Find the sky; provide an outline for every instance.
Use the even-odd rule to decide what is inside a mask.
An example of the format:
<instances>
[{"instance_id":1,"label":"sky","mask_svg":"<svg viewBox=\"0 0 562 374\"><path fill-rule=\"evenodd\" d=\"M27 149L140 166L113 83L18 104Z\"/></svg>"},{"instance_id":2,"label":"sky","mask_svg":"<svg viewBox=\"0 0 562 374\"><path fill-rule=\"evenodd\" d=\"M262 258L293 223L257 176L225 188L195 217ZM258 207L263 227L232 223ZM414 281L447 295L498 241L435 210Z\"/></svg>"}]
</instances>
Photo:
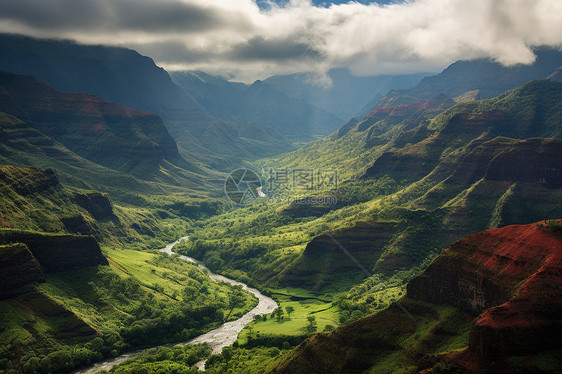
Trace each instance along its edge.
<instances>
[{"instance_id":1,"label":"sky","mask_svg":"<svg viewBox=\"0 0 562 374\"><path fill-rule=\"evenodd\" d=\"M354 74L360 76L439 71L456 60L487 57L506 65L533 63L533 48L540 46L562 47L562 0L433 0L371 1L268 0L0 0L0 32L18 33L38 37L72 39L82 43L127 46L153 58L157 64L169 70L200 70L234 80L250 82L277 74L312 72L319 83L326 84L326 72L332 68L347 68Z\"/></svg>"}]
</instances>

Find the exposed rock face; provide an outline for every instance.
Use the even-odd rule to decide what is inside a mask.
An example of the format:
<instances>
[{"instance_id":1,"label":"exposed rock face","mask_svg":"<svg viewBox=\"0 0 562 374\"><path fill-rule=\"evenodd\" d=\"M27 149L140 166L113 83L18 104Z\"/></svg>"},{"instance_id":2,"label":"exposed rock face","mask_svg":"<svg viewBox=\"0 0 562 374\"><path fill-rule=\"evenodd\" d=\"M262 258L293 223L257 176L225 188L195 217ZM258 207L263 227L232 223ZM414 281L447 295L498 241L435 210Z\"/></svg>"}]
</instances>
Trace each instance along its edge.
<instances>
[{"instance_id":1,"label":"exposed rock face","mask_svg":"<svg viewBox=\"0 0 562 374\"><path fill-rule=\"evenodd\" d=\"M560 122L556 120L560 114L559 102L562 95L562 85L558 82L544 80L530 82L519 88L499 97L485 101L479 106L472 104L460 104L449 109L426 125L424 124L396 139L393 145L404 148L394 151L383 153L366 172L364 177L380 177L388 174L396 180L416 181L427 175L447 157L451 156L461 159L469 153L478 142L491 140L499 136L503 136L515 139L528 139L536 137L547 138L560 138L562 133ZM540 151L540 160L536 156L533 165L521 155L516 155L517 150L513 150L512 154L505 154L502 158L505 162L491 165L489 180L517 178L526 181L530 176L522 176L518 171L512 171L508 176L500 171L503 166L517 162L525 169L539 168L533 172L543 174L533 176L532 180L548 179L552 181L558 180L557 171L545 170L545 163L551 167L553 162L547 155L554 145L537 145L538 140L521 146L523 148L543 147Z\"/></svg>"},{"instance_id":2,"label":"exposed rock face","mask_svg":"<svg viewBox=\"0 0 562 374\"><path fill-rule=\"evenodd\" d=\"M517 144L517 140L502 137L498 137L488 141L480 140L475 140L474 147L470 153L465 156L454 171L444 182L449 185L460 185L467 187L485 177L491 163L496 157ZM504 165L507 167L515 167L515 165ZM533 156L530 152L529 156Z\"/></svg>"},{"instance_id":3,"label":"exposed rock face","mask_svg":"<svg viewBox=\"0 0 562 374\"><path fill-rule=\"evenodd\" d=\"M58 141L77 154L89 160L118 170L125 171L146 179L157 173L161 161L167 160L185 167L188 163L180 157L176 144L159 117L153 114L135 110L105 101L93 95L82 93L67 93L59 92L28 76L15 75L1 72L0 77L0 111L13 114L26 121L46 135ZM18 109L18 113L13 113L14 103Z\"/></svg>"},{"instance_id":4,"label":"exposed rock face","mask_svg":"<svg viewBox=\"0 0 562 374\"><path fill-rule=\"evenodd\" d=\"M407 178L412 180L421 178L428 173L432 166L434 166L435 161L426 159L422 157L414 152L409 152L406 150L403 152L385 152L378 158L372 166L368 168L363 178L368 178L372 177L376 178L388 175L399 181L403 178ZM429 161L432 164L428 167Z\"/></svg>"},{"instance_id":5,"label":"exposed rock face","mask_svg":"<svg viewBox=\"0 0 562 374\"><path fill-rule=\"evenodd\" d=\"M558 348L562 345L558 338L562 330L562 322L559 318L562 308L562 236L533 225L512 225L501 229L491 229L465 238L455 243L436 260L424 273L410 281L406 292L409 297L433 303L453 305L476 315L482 312L471 331L469 348L483 356L490 357L504 355L530 354L537 351Z\"/></svg>"},{"instance_id":6,"label":"exposed rock face","mask_svg":"<svg viewBox=\"0 0 562 374\"><path fill-rule=\"evenodd\" d=\"M438 362L452 364L463 373L496 372L500 373L541 372L525 365L517 370L501 361L506 357L522 355L526 356L562 348L562 343L559 338L562 331L562 287L562 233L552 232L535 224L509 226L499 229L491 229L459 240L434 261L424 273L410 281L406 297L382 311L341 327L327 334L318 334L305 341L282 359L272 373L346 373L373 372L373 365L384 363L391 357L407 361L408 373L417 365L419 373L429 373ZM433 346L438 354L423 355L424 349L432 353L432 341L437 341L460 323L469 323L471 316L475 319L470 331L469 349L444 353L439 343ZM443 309L431 304L453 305L469 313L456 314L463 321L451 320L441 315ZM436 323L425 338L420 327L429 322Z\"/></svg>"},{"instance_id":7,"label":"exposed rock face","mask_svg":"<svg viewBox=\"0 0 562 374\"><path fill-rule=\"evenodd\" d=\"M491 110L475 113L460 113L453 116L442 129L440 133L441 136L454 135L452 136L466 135L474 137L477 137L489 128L500 127L506 116L504 112L500 110Z\"/></svg>"},{"instance_id":8,"label":"exposed rock face","mask_svg":"<svg viewBox=\"0 0 562 374\"><path fill-rule=\"evenodd\" d=\"M2 286L0 289L0 299L17 295L22 286L35 282L45 282L45 277L41 269L40 265L29 250L25 244L11 244L9 245L0 245L0 283Z\"/></svg>"},{"instance_id":9,"label":"exposed rock face","mask_svg":"<svg viewBox=\"0 0 562 374\"><path fill-rule=\"evenodd\" d=\"M96 236L97 234L92 226L85 218L82 214L70 217L64 217L60 219L64 226L67 231L71 233L77 234L88 235L92 235Z\"/></svg>"},{"instance_id":10,"label":"exposed rock face","mask_svg":"<svg viewBox=\"0 0 562 374\"><path fill-rule=\"evenodd\" d=\"M99 245L93 237L85 236L46 234L15 230L0 230L0 244L15 243L25 243L33 255L37 260L45 272L57 272L71 270L84 267L99 265L108 265L107 259L102 254Z\"/></svg>"},{"instance_id":11,"label":"exposed rock face","mask_svg":"<svg viewBox=\"0 0 562 374\"><path fill-rule=\"evenodd\" d=\"M427 110L430 109L444 110L454 105L455 103L452 99L444 95L437 95L436 97L429 99L422 99L411 102L403 103L399 103L398 105L390 106L383 106L374 110L367 115L367 118L371 118L375 120L383 118L387 116L392 117L408 117Z\"/></svg>"}]
</instances>

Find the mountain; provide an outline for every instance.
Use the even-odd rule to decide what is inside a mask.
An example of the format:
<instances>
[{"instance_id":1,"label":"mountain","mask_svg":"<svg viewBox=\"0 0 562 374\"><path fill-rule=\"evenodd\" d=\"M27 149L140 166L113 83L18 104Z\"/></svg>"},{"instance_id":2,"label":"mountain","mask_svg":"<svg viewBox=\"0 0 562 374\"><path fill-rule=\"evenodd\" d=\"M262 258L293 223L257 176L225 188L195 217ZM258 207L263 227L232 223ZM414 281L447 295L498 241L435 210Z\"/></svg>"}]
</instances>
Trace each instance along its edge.
<instances>
[{"instance_id":1,"label":"mountain","mask_svg":"<svg viewBox=\"0 0 562 374\"><path fill-rule=\"evenodd\" d=\"M472 91L477 91L478 99L490 98L498 95L505 91L515 88L531 80L545 79L555 72L562 64L562 51L545 47L535 49L536 59L531 65L518 65L506 67L490 59L462 60L454 63L437 75L424 78L418 85L411 89L403 92L407 95L418 98L429 98L439 94L444 94L450 97L457 97Z\"/></svg>"},{"instance_id":2,"label":"mountain","mask_svg":"<svg viewBox=\"0 0 562 374\"><path fill-rule=\"evenodd\" d=\"M61 143L74 153L97 164L135 176L140 179L156 181L181 186L192 187L201 186L203 172L198 166L183 159L178 152L176 144L158 116L110 103L89 94L72 94L59 92L39 82L34 77L17 75L1 72L0 77L0 111L23 119L41 133ZM5 128L11 128L7 122Z\"/></svg>"},{"instance_id":3,"label":"mountain","mask_svg":"<svg viewBox=\"0 0 562 374\"><path fill-rule=\"evenodd\" d=\"M275 75L263 81L278 91L282 92L291 97L303 100L340 118L348 120L353 117L365 115L374 104L383 97L385 93L392 89L408 89L414 87L428 73L423 73L404 75L386 75L370 77L353 76L348 69L331 69L327 74L326 78L318 77L311 73L299 73L288 75Z\"/></svg>"},{"instance_id":4,"label":"mountain","mask_svg":"<svg viewBox=\"0 0 562 374\"><path fill-rule=\"evenodd\" d=\"M340 128L338 132L291 152L282 155L269 161L265 159L265 166L283 165L289 168L300 168L337 169L341 179L353 178L363 174L373 161L387 150L392 149L394 140L402 134L419 126L420 122L431 119L454 105L455 101L444 95L439 95L434 98L393 102L372 111L360 120L352 119Z\"/></svg>"},{"instance_id":5,"label":"mountain","mask_svg":"<svg viewBox=\"0 0 562 374\"><path fill-rule=\"evenodd\" d=\"M359 180L344 182L334 194L338 199L338 204L326 206L319 214L316 205L302 208L297 216L306 216L306 208L320 221L331 224L329 234L317 235L304 246L304 250L289 260L283 271L270 278L270 283L283 287L299 285L317 292L336 289L348 289L362 280L354 299L363 304L374 288L365 273L388 279L398 276L408 279L442 249L461 237L492 227L533 222L555 216L561 211L562 169L558 161L562 156L562 128L559 119L562 112L562 83L545 80L531 82L495 98L467 104L459 103L431 118L418 117L417 127L399 122L403 131L393 135L389 142L373 145L371 155L379 154L367 169L358 169ZM369 118L383 113L376 111L339 138L332 137L331 144L352 144L358 132L393 130L384 126L392 116L385 115L381 121L372 122ZM399 106L389 112L408 113L407 106L398 110ZM348 251L366 270L361 269L348 255ZM309 153L307 165L317 165ZM344 165L347 154L338 154ZM284 210L291 215L291 205Z\"/></svg>"},{"instance_id":6,"label":"mountain","mask_svg":"<svg viewBox=\"0 0 562 374\"><path fill-rule=\"evenodd\" d=\"M274 89L267 83L258 80L249 86L239 83L230 82L218 77L214 77L202 72L174 72L170 74L174 81L187 92L193 95L212 115L230 122L251 123L258 124L266 128L274 134L278 133L290 139L297 141L307 140L322 135L326 135L334 131L343 121L335 116L311 105L304 101L290 97Z\"/></svg>"},{"instance_id":7,"label":"mountain","mask_svg":"<svg viewBox=\"0 0 562 374\"><path fill-rule=\"evenodd\" d=\"M114 47L81 45L70 41L37 39L11 34L0 34L0 70L16 74L30 75L59 91L78 93L87 92L108 101L146 112L151 112L160 116L179 147L180 152L193 163L201 162L212 168L229 168L245 159L268 155L280 149L285 149L283 144L275 143L268 147L253 139L249 141L240 138L232 125L213 117L195 100L172 82L171 78L165 70L155 65L153 60L130 49Z\"/></svg>"},{"instance_id":8,"label":"mountain","mask_svg":"<svg viewBox=\"0 0 562 374\"><path fill-rule=\"evenodd\" d=\"M142 112L110 103L89 94L72 94L59 92L39 82L34 77L0 73L0 110L26 120L44 134L60 142L72 151L85 158L102 165L131 174L143 179L159 179L171 183L182 183L163 174L161 170L168 169L173 173L178 173L181 169L185 169L184 174L189 174L187 170L201 172L196 166L185 161L178 152L176 144L159 117L153 114Z\"/></svg>"},{"instance_id":9,"label":"mountain","mask_svg":"<svg viewBox=\"0 0 562 374\"><path fill-rule=\"evenodd\" d=\"M156 66L153 60L130 49L115 47L81 45L71 41L38 39L9 34L0 34L0 70L23 75L31 75L48 85L62 92L86 92L100 97L108 101L145 111L157 113L173 109L179 109L189 111L197 111L197 105L174 84L165 70Z\"/></svg>"},{"instance_id":10,"label":"mountain","mask_svg":"<svg viewBox=\"0 0 562 374\"><path fill-rule=\"evenodd\" d=\"M554 81L544 80L530 82L516 89L507 92L493 99L479 101L472 103L460 103L426 123L399 136L395 142L395 146L403 146L409 143L413 144L399 150L383 154L365 173L365 177L388 175L392 175L397 179L413 181L423 177L437 166L447 152L454 148L479 144L482 140L502 136L518 139L524 139L533 137L554 138L562 138L562 132L559 119L562 111L562 84Z\"/></svg>"},{"instance_id":11,"label":"mountain","mask_svg":"<svg viewBox=\"0 0 562 374\"><path fill-rule=\"evenodd\" d=\"M450 372L473 373L492 372L505 373L554 372L559 368L561 345L558 338L562 328L558 315L562 310L562 294L560 290L562 263L562 221L551 221L545 226L543 222L536 224L508 226L500 229L492 229L469 236L455 243L435 260L423 273L409 282L406 296L382 311L330 332L315 335L284 356L272 373L339 373L374 372L442 373Z\"/></svg>"}]
</instances>

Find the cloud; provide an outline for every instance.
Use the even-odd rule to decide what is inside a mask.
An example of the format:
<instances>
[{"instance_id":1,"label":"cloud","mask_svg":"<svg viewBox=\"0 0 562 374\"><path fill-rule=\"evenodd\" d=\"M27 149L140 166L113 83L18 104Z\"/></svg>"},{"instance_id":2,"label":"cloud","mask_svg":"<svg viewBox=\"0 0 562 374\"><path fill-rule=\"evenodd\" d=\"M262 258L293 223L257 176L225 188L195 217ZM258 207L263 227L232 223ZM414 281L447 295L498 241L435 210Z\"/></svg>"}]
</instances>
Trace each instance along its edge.
<instances>
[{"instance_id":1,"label":"cloud","mask_svg":"<svg viewBox=\"0 0 562 374\"><path fill-rule=\"evenodd\" d=\"M71 38L84 43L97 43L128 46L152 57L162 66L173 69L196 69L247 81L264 78L273 74L308 71L320 74L334 67L347 67L357 75L392 74L420 71L435 71L458 59L488 57L507 65L533 62L533 48L541 45L562 46L562 2L556 0L413 0L385 5L352 2L327 6L316 6L308 0L292 0L277 6L275 2L259 7L254 0L20 0L0 2L0 31L21 33L34 36Z\"/></svg>"}]
</instances>

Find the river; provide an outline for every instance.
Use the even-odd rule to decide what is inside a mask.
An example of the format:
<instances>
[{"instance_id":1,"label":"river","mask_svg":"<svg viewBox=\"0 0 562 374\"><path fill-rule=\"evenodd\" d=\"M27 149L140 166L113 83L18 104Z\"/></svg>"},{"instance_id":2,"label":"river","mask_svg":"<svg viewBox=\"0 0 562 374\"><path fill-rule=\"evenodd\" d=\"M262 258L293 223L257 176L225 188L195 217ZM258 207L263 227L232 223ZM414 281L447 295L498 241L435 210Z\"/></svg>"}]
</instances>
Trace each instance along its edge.
<instances>
[{"instance_id":1,"label":"river","mask_svg":"<svg viewBox=\"0 0 562 374\"><path fill-rule=\"evenodd\" d=\"M178 256L183 260L191 262L195 264L201 269L206 272L211 279L218 282L224 282L234 285L240 285L244 290L253 294L259 301L258 305L237 320L225 323L219 327L185 342L169 344L162 346L169 346L191 344L205 343L212 349L214 353L219 353L224 347L229 346L236 341L239 332L249 323L253 321L256 315L269 314L278 307L277 303L272 299L262 294L256 289L250 287L245 284L212 272L202 263L190 257L184 256ZM101 361L87 368L74 372L76 374L91 374L96 373L102 370L108 370L117 365L129 359L134 357L150 348L128 352L116 357ZM174 246L184 240L188 240L187 235L159 250L172 256L172 250ZM205 361L200 361L196 366L200 369L204 370Z\"/></svg>"}]
</instances>

